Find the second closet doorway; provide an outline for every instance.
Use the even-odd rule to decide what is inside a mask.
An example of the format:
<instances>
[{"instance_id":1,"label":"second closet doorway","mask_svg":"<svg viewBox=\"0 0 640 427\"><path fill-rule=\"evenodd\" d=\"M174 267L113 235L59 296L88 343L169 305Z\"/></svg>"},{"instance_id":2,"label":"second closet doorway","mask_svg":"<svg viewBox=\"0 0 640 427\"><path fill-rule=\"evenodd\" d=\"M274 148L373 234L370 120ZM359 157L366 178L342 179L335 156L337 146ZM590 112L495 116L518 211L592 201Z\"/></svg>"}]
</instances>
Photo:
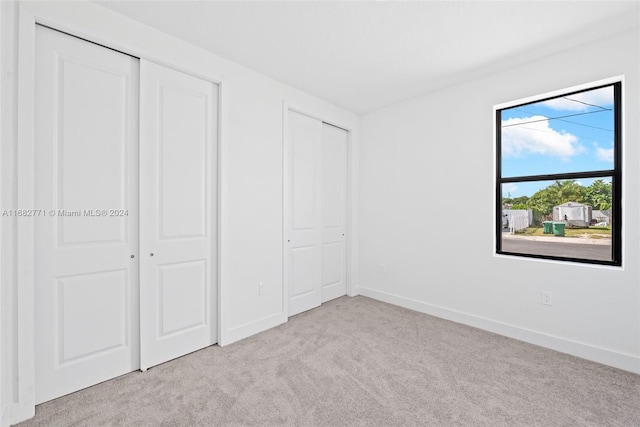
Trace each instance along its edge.
<instances>
[{"instance_id":1,"label":"second closet doorway","mask_svg":"<svg viewBox=\"0 0 640 427\"><path fill-rule=\"evenodd\" d=\"M285 210L285 281L288 292L288 317L319 306L324 302L347 294L347 187L348 131L294 111L288 111L288 132L285 150L286 161Z\"/></svg>"}]
</instances>

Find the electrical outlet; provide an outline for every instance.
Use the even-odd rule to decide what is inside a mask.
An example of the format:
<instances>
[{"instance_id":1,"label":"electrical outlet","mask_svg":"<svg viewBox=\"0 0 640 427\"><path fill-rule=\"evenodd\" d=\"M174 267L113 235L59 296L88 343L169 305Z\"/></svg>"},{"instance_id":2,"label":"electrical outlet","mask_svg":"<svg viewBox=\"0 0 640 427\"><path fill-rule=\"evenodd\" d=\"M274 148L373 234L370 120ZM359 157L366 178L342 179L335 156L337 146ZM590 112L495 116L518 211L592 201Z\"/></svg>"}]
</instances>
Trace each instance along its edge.
<instances>
[{"instance_id":1,"label":"electrical outlet","mask_svg":"<svg viewBox=\"0 0 640 427\"><path fill-rule=\"evenodd\" d=\"M386 273L387 272L387 268L386 263L385 265L384 263L380 265L380 270L382 273Z\"/></svg>"},{"instance_id":2,"label":"electrical outlet","mask_svg":"<svg viewBox=\"0 0 640 427\"><path fill-rule=\"evenodd\" d=\"M265 283L261 282L259 284L259 295L262 296L264 295L264 284Z\"/></svg>"},{"instance_id":3,"label":"electrical outlet","mask_svg":"<svg viewBox=\"0 0 640 427\"><path fill-rule=\"evenodd\" d=\"M541 303L544 305L552 305L552 293L548 291L543 291L542 294L542 299Z\"/></svg>"}]
</instances>

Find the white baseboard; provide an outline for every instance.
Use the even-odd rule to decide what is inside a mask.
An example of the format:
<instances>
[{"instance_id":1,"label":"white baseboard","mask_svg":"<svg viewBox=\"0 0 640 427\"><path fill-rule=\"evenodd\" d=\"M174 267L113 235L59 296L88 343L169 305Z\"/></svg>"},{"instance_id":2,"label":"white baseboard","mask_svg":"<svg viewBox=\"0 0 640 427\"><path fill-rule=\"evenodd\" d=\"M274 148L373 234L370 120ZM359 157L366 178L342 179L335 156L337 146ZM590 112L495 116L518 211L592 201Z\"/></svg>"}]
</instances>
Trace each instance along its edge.
<instances>
[{"instance_id":1,"label":"white baseboard","mask_svg":"<svg viewBox=\"0 0 640 427\"><path fill-rule=\"evenodd\" d=\"M0 427L7 427L11 425L9 417L9 413L10 409L8 406L5 406L1 408L0 413Z\"/></svg>"},{"instance_id":2,"label":"white baseboard","mask_svg":"<svg viewBox=\"0 0 640 427\"><path fill-rule=\"evenodd\" d=\"M288 318L283 312L273 314L242 325L234 327L222 332L217 344L220 346L225 346L242 339L287 322Z\"/></svg>"},{"instance_id":3,"label":"white baseboard","mask_svg":"<svg viewBox=\"0 0 640 427\"><path fill-rule=\"evenodd\" d=\"M640 374L640 357L569 340L493 320L407 298L389 293L359 286L359 294L367 297L441 318L474 327L508 337L540 346L606 365L635 373Z\"/></svg>"},{"instance_id":4,"label":"white baseboard","mask_svg":"<svg viewBox=\"0 0 640 427\"><path fill-rule=\"evenodd\" d=\"M2 409L0 416L0 427L7 427L29 419L35 416L35 406L34 402L30 401L29 402L17 403L11 403L4 407Z\"/></svg>"}]
</instances>

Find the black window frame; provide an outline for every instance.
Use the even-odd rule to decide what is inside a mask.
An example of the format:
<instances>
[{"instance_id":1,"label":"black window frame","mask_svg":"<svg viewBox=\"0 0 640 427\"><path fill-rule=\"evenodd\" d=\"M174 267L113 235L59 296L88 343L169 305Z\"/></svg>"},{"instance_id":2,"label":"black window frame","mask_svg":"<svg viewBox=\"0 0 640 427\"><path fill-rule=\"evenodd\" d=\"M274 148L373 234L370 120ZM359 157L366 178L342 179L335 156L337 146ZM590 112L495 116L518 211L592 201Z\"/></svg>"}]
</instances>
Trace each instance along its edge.
<instances>
[{"instance_id":1,"label":"black window frame","mask_svg":"<svg viewBox=\"0 0 640 427\"><path fill-rule=\"evenodd\" d=\"M577 90L573 90L521 103L516 103L495 109L495 130L496 152L495 175L495 224L496 254L507 255L520 257L601 265L622 266L622 189L623 183L622 166L622 147L623 143L622 114L622 81L618 80L609 83L597 84ZM502 128L501 111L567 96L602 88L613 87L614 97L614 144L613 169L578 172L531 175L502 177L502 154L501 150ZM541 181L571 180L589 178L602 178L604 177L611 178L612 184L612 254L611 261L544 255L502 251L502 186L507 183Z\"/></svg>"}]
</instances>

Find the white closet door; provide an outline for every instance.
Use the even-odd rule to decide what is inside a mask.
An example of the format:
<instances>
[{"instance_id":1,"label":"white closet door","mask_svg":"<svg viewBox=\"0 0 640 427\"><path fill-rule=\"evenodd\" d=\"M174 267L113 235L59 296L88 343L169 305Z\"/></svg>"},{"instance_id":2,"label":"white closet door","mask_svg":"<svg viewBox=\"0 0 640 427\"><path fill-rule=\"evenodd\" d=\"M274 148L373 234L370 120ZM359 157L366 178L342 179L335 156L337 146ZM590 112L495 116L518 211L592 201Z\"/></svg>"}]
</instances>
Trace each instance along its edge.
<instances>
[{"instance_id":1,"label":"white closet door","mask_svg":"<svg viewBox=\"0 0 640 427\"><path fill-rule=\"evenodd\" d=\"M346 294L346 234L347 190L347 164L348 132L304 115L289 111L289 131L286 150L287 159L286 188L287 210L285 214L285 229L287 233L285 271L288 288L288 316L314 308L324 302Z\"/></svg>"},{"instance_id":2,"label":"white closet door","mask_svg":"<svg viewBox=\"0 0 640 427\"><path fill-rule=\"evenodd\" d=\"M35 134L35 208L44 210L44 216L35 216L35 391L37 404L137 369L139 364L137 258L130 257L137 252L138 224L137 202L138 98L138 61L130 57L38 25L36 29Z\"/></svg>"},{"instance_id":3,"label":"white closet door","mask_svg":"<svg viewBox=\"0 0 640 427\"><path fill-rule=\"evenodd\" d=\"M140 133L140 244L141 252L140 271L141 369L145 369L217 342L217 268L216 264L217 196L216 172L217 156L217 85L195 77L142 60L141 64Z\"/></svg>"},{"instance_id":4,"label":"white closet door","mask_svg":"<svg viewBox=\"0 0 640 427\"><path fill-rule=\"evenodd\" d=\"M347 162L348 132L343 129L324 123L322 127L322 303L337 298L346 294L346 244L347 192Z\"/></svg>"},{"instance_id":5,"label":"white closet door","mask_svg":"<svg viewBox=\"0 0 640 427\"><path fill-rule=\"evenodd\" d=\"M286 212L287 242L287 252L285 269L288 285L288 315L291 316L321 305L321 283L322 241L321 213L322 171L321 167L322 147L321 143L322 133L322 122L292 111L288 115L289 129L287 152L288 160L288 177L287 188L288 212Z\"/></svg>"}]
</instances>

